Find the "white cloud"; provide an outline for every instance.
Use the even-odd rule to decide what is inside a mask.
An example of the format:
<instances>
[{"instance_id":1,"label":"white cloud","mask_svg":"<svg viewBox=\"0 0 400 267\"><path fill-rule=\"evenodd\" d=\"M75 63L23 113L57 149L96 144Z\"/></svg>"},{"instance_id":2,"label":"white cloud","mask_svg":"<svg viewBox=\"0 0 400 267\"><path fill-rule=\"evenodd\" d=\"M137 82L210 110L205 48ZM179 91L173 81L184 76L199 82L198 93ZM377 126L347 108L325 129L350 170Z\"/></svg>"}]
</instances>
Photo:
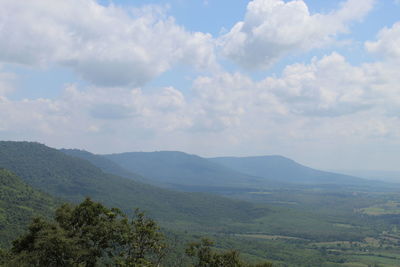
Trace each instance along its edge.
<instances>
[{"instance_id":1,"label":"white cloud","mask_svg":"<svg viewBox=\"0 0 400 267\"><path fill-rule=\"evenodd\" d=\"M157 135L168 133L178 133L208 135L212 133L216 135L237 132L247 136L251 133L263 135L272 132L281 138L303 138L310 129L324 133L318 125L330 121L337 121L336 127L340 127L339 121L368 114L368 119L374 119L372 123L382 118L399 118L400 96L398 89L400 81L397 71L384 62L367 64L356 67L347 62L344 57L335 52L320 59L315 58L308 64L296 64L288 65L280 77L268 77L260 81L255 81L243 74L220 72L210 76L201 76L194 81L191 96L186 96L176 88L168 87L146 92L139 88L114 88L88 87L83 90L73 86L66 87L62 96L56 100L45 99L12 101L4 97L0 105L1 111L2 128L11 131L33 127L35 132L46 134L53 132L76 133L83 132L106 135L108 131L115 132L149 131ZM376 131L374 127L367 127L375 135L392 133L392 127L385 124L379 128L387 130ZM359 127L364 122L354 122L344 134L353 134L351 129ZM333 131L340 132L340 128ZM255 122L254 126L249 125Z\"/></svg>"},{"instance_id":2,"label":"white cloud","mask_svg":"<svg viewBox=\"0 0 400 267\"><path fill-rule=\"evenodd\" d=\"M72 85L65 88L62 96L56 99L42 99L14 101L5 97L0 98L0 136L2 140L32 140L44 142L50 145L61 146L77 146L93 150L98 150L99 146L112 148L117 147L121 149L126 146L126 142L138 142L138 144L148 144L147 140L154 142L166 135L173 133L190 126L191 121L184 112L187 108L185 99L181 93L172 87L161 88L152 93L144 92L138 88L129 89L121 88L104 88L92 87L80 89Z\"/></svg>"},{"instance_id":3,"label":"white cloud","mask_svg":"<svg viewBox=\"0 0 400 267\"><path fill-rule=\"evenodd\" d=\"M210 77L200 77L195 80L193 89L196 97L193 105L196 111L193 116L194 118L194 130L199 131L213 131L222 132L227 129L237 128L242 126L243 121L256 118L257 114L261 115L264 119L269 120L273 117L282 115L287 113L286 108L278 101L276 97L264 88L260 84L255 82L245 75L238 73L233 74L227 73L220 73Z\"/></svg>"},{"instance_id":4,"label":"white cloud","mask_svg":"<svg viewBox=\"0 0 400 267\"><path fill-rule=\"evenodd\" d=\"M254 134L250 139L256 140L264 136L275 140L280 139L279 143L296 140L303 141L311 137L322 142L324 138L335 139L334 135L338 136L337 140L357 136L365 138L400 138L400 127L392 124L400 120L400 94L398 90L400 79L397 69L387 62L372 63L359 66L354 66L347 62L345 58L336 52L319 59L315 58L308 64L294 64L287 66L280 77L268 77L260 81L254 81L245 75L237 73L233 74L223 73L208 77L199 77L194 84L194 89L197 97L193 104L198 112L193 115L193 126L195 130L218 132L225 134L235 132L248 136Z\"/></svg>"},{"instance_id":5,"label":"white cloud","mask_svg":"<svg viewBox=\"0 0 400 267\"><path fill-rule=\"evenodd\" d=\"M330 55L318 60L315 57L309 65L301 64L295 64L287 66L284 71L281 78L268 78L263 81L264 86L273 91L275 95L279 97L281 101L287 104L289 109L292 113L310 116L338 116L352 113L369 108L373 105L372 101L369 97L371 80L366 72L361 68L352 66L346 61L344 57L336 53Z\"/></svg>"},{"instance_id":6,"label":"white cloud","mask_svg":"<svg viewBox=\"0 0 400 267\"><path fill-rule=\"evenodd\" d=\"M366 48L369 52L378 54L384 56L387 60L391 61L400 60L400 22L396 22L391 28L385 28L380 31L377 36L378 40L374 42L366 42L365 45Z\"/></svg>"},{"instance_id":7,"label":"white cloud","mask_svg":"<svg viewBox=\"0 0 400 267\"><path fill-rule=\"evenodd\" d=\"M349 0L342 4L339 10L326 14L310 14L308 7L304 1L300 0L286 2L282 0L253 0L248 4L246 14L244 20L239 22L225 35L220 38L220 44L225 55L243 67L250 69L262 69L270 66L283 56L293 51L309 50L314 48L318 48L331 42L338 34L347 32L349 23L353 21L362 19L373 7L374 0Z\"/></svg>"},{"instance_id":8,"label":"white cloud","mask_svg":"<svg viewBox=\"0 0 400 267\"><path fill-rule=\"evenodd\" d=\"M15 101L2 97L0 101L0 136L4 139L16 139L41 141L53 146L78 147L97 152L173 149L208 155L224 154L246 154L277 153L295 157L315 156L311 161L326 157L326 163L338 158L330 155L339 155L350 148L363 148L363 154L400 144L400 95L398 89L400 82L399 72L386 61L353 66L337 52L320 58L316 58L307 64L291 64L279 77L268 77L260 81L255 81L244 74L222 72L199 77L194 81L191 94L185 94L173 87L145 90L138 88L107 88L97 87L79 88L75 86L66 87L62 96L54 100L44 99ZM355 152L354 157L361 156ZM346 164L343 159L342 166Z\"/></svg>"},{"instance_id":9,"label":"white cloud","mask_svg":"<svg viewBox=\"0 0 400 267\"><path fill-rule=\"evenodd\" d=\"M50 66L57 65L70 68L92 83L89 87L67 86L61 97L55 99L13 100L8 94L13 91L15 75L0 70L0 139L20 139L41 141L50 145L85 148L95 152L109 152L135 150L175 149L204 154L227 153L241 154L276 153L290 155L306 149L320 151L321 155L354 144L367 147L371 144L400 145L400 100L398 66L400 55L398 48L400 24L381 30L376 41L366 43L366 50L384 56L382 61L354 66L341 55L334 52L306 63L289 64L281 74L256 81L244 74L220 71L211 71L194 79L192 89L167 87L144 90L140 86L178 64L187 64L196 68L215 70L214 41L210 35L202 33L190 33L178 25L160 9L149 7L127 12L115 6L104 7L91 0L23 1L0 0L0 61L31 66ZM245 19L234 26L230 32L218 40L225 54L243 66L251 69L268 66L287 53L320 47L330 42L339 34L348 31L349 23L363 18L371 8L374 1L351 0L343 3L338 10L327 14L311 14L303 1L255 0L249 3ZM370 151L380 147L370 145Z\"/></svg>"},{"instance_id":10,"label":"white cloud","mask_svg":"<svg viewBox=\"0 0 400 267\"><path fill-rule=\"evenodd\" d=\"M175 64L184 63L203 69L215 67L213 45L211 36L203 33L191 33L176 24L173 18L166 16L161 8L153 6L134 10L128 12L114 5L106 6L101 6L93 0L62 0L56 1L50 0L28 1L0 0L0 61L28 65L37 65L46 66L56 64L71 68L85 79L97 85L105 86L128 85L138 86L143 84L169 69Z\"/></svg>"}]
</instances>

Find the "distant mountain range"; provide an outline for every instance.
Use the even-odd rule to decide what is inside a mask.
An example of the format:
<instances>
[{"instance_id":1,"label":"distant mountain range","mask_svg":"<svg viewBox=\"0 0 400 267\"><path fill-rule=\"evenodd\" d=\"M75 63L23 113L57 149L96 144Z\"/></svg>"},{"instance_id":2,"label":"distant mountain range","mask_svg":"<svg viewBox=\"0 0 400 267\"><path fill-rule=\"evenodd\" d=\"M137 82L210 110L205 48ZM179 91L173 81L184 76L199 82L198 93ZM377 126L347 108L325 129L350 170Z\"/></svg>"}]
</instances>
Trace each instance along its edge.
<instances>
[{"instance_id":1,"label":"distant mountain range","mask_svg":"<svg viewBox=\"0 0 400 267\"><path fill-rule=\"evenodd\" d=\"M357 211L388 201L397 204L396 194L385 194L399 191L400 185L366 180L352 176L317 170L304 166L290 159L279 156L205 158L176 151L146 152L136 152L106 155L98 155L82 150L54 149L38 143L26 142L0 142L0 247L7 247L14 238L24 230L33 216L50 216L61 202L77 203L87 196L109 207L117 207L129 213L135 208L139 208L159 223L168 235L177 236L186 241L206 235L216 239L222 236L223 248L242 248L253 256L252 238L243 246L244 239L237 239L237 247L232 247L230 241L241 236L286 236L291 239L282 248L278 240L277 251L294 248L299 244L296 238L324 241L345 240L362 240L366 237L382 232L383 218L361 214ZM386 217L397 224L397 214ZM268 250L261 247L256 250L262 255Z\"/></svg>"},{"instance_id":2,"label":"distant mountain range","mask_svg":"<svg viewBox=\"0 0 400 267\"><path fill-rule=\"evenodd\" d=\"M201 231L206 228L208 232L218 231L222 225L232 225L232 222L248 222L267 215L271 210L269 206L231 199L212 194L196 193L194 191L220 193L224 194L237 191L250 192L313 185L350 185L363 186L372 182L351 176L316 170L299 164L292 160L279 156L206 158L175 151L149 152L136 152L106 155L98 155L82 150L57 150L38 143L26 142L2 142L0 144L0 231L4 238L0 238L0 242L5 242L13 237L21 225L26 225L33 215L41 215L46 216L62 201L77 203L85 197L90 197L111 207L118 207L128 212L138 207L146 211L165 227ZM9 235L2 234L5 230Z\"/></svg>"},{"instance_id":3,"label":"distant mountain range","mask_svg":"<svg viewBox=\"0 0 400 267\"><path fill-rule=\"evenodd\" d=\"M106 155L104 156L120 166L127 170L141 175L159 183L173 185L199 187L223 187L258 188L261 186L266 188L275 187L283 187L289 184L303 184L307 185L326 184L355 185L367 182L366 180L352 176L317 170L304 166L290 159L280 156L240 157L231 157L205 158L180 152L170 151L162 151L160 152L136 152Z\"/></svg>"},{"instance_id":4,"label":"distant mountain range","mask_svg":"<svg viewBox=\"0 0 400 267\"><path fill-rule=\"evenodd\" d=\"M304 184L330 184L355 185L366 182L365 179L359 178L353 176L317 170L309 167L304 166L290 159L280 156L257 156L253 157L226 157L210 158L209 160L242 173L259 177L266 179L289 183Z\"/></svg>"},{"instance_id":5,"label":"distant mountain range","mask_svg":"<svg viewBox=\"0 0 400 267\"><path fill-rule=\"evenodd\" d=\"M169 190L135 181L136 176L129 179L105 172L88 161L77 157L68 155L60 151L38 143L24 142L0 142L0 167L13 172L33 188L69 202L79 202L85 197L90 197L111 207L117 207L129 212L136 208L144 210L151 216L159 221L164 226L174 227L179 225L180 229L202 228L207 227L208 230L216 228L225 221L249 221L264 215L268 212L268 209L248 202L230 199L223 197L201 193L188 193ZM109 165L109 169L121 172L124 171L114 165ZM109 163L106 159L102 164Z\"/></svg>"},{"instance_id":6,"label":"distant mountain range","mask_svg":"<svg viewBox=\"0 0 400 267\"><path fill-rule=\"evenodd\" d=\"M400 171L392 171L372 170L339 170L341 171L336 171L338 172L363 178L371 180L382 181L393 183L400 183Z\"/></svg>"},{"instance_id":7,"label":"distant mountain range","mask_svg":"<svg viewBox=\"0 0 400 267\"><path fill-rule=\"evenodd\" d=\"M204 158L197 156L175 151L162 151L160 152L136 152L117 154L105 155L103 156L111 160L115 163L128 170L139 174L149 179L154 182L175 188L179 187L192 188L210 188L214 187L235 188L254 188L261 184L268 182L264 179L243 173L238 172L232 169Z\"/></svg>"},{"instance_id":8,"label":"distant mountain range","mask_svg":"<svg viewBox=\"0 0 400 267\"><path fill-rule=\"evenodd\" d=\"M104 156L94 154L84 150L74 149L60 149L60 151L68 155L86 160L88 161L106 173L107 173L135 180L138 181L147 182L149 180L136 173L127 170L122 167L113 161Z\"/></svg>"}]
</instances>

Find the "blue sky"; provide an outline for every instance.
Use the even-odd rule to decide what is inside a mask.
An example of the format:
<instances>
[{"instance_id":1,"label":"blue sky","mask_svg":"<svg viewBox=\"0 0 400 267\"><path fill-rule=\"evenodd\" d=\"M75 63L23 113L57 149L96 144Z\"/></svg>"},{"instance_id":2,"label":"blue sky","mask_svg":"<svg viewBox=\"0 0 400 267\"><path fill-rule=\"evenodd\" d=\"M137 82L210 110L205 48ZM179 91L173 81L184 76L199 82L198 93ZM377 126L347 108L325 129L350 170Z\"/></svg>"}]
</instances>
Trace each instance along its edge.
<instances>
[{"instance_id":1,"label":"blue sky","mask_svg":"<svg viewBox=\"0 0 400 267\"><path fill-rule=\"evenodd\" d=\"M99 153L131 151L179 150L204 156L281 154L313 167L328 169L363 169L400 170L397 163L400 149L400 74L397 68L400 62L400 2L395 0L292 1L272 0L235 1L221 0L186 1L182 0L140 1L51 0L29 1L0 0L0 139L38 141L54 147L80 148Z\"/></svg>"}]
</instances>

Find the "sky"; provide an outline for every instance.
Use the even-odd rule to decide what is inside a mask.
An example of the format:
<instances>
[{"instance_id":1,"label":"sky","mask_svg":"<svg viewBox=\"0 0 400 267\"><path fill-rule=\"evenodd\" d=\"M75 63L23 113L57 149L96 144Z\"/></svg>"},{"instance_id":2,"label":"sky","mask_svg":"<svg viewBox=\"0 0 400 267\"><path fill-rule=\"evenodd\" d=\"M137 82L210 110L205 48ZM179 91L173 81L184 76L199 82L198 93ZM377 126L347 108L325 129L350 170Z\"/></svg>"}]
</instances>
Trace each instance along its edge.
<instances>
[{"instance_id":1,"label":"sky","mask_svg":"<svg viewBox=\"0 0 400 267\"><path fill-rule=\"evenodd\" d=\"M0 140L35 141L57 148L80 148L96 153L114 153L132 151L178 150L202 156L229 156L282 155L318 169L400 171L400 0L345 0L341 1L293 0L234 0L36 0L28 1L0 0Z\"/></svg>"}]
</instances>

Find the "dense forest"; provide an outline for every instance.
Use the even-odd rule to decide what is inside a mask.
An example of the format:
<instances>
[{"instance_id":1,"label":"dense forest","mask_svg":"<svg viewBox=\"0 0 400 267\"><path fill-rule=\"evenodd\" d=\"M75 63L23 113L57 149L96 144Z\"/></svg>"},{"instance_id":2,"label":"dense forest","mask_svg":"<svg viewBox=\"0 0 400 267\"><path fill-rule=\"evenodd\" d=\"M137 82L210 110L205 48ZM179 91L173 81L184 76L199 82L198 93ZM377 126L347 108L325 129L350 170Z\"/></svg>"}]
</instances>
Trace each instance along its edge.
<instances>
[{"instance_id":1,"label":"dense forest","mask_svg":"<svg viewBox=\"0 0 400 267\"><path fill-rule=\"evenodd\" d=\"M269 267L273 265L266 262L254 265L248 264L241 260L238 251L217 251L212 248L213 242L204 238L199 242L188 244L184 254L186 258L173 258L176 253L169 255L167 240L154 220L146 217L144 213L136 209L134 218L128 218L128 216L116 208L108 208L87 198L81 203L75 206L65 204L58 208L53 219L35 218L29 226L27 231L14 241L10 250L4 250L0 252L0 266L36 266L40 267L55 266L151 266L170 266L171 262L183 264L187 266L208 267Z\"/></svg>"},{"instance_id":2,"label":"dense forest","mask_svg":"<svg viewBox=\"0 0 400 267\"><path fill-rule=\"evenodd\" d=\"M20 234L27 225L31 218L35 216L49 217L59 201L58 200L38 190L33 188L25 183L18 177L8 170L0 169L0 245L6 245L14 238L16 234Z\"/></svg>"}]
</instances>

